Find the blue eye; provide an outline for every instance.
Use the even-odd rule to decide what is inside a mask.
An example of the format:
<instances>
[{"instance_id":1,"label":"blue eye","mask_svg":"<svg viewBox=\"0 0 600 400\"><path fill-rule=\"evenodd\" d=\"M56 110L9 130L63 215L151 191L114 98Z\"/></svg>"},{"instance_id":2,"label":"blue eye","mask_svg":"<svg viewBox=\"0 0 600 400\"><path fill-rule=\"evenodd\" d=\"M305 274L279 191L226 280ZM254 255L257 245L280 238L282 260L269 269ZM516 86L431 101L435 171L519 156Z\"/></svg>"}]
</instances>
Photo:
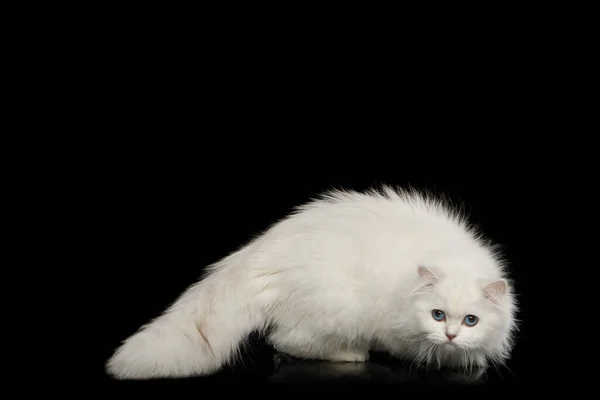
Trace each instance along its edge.
<instances>
[{"instance_id":1,"label":"blue eye","mask_svg":"<svg viewBox=\"0 0 600 400\"><path fill-rule=\"evenodd\" d=\"M442 321L445 317L445 313L443 311L439 310L435 309L437 310L433 310L432 313L433 318L438 321Z\"/></svg>"},{"instance_id":2,"label":"blue eye","mask_svg":"<svg viewBox=\"0 0 600 400\"><path fill-rule=\"evenodd\" d=\"M478 317L477 317L473 315L467 315L464 320L465 324L469 326L473 326L476 325L478 321Z\"/></svg>"}]
</instances>

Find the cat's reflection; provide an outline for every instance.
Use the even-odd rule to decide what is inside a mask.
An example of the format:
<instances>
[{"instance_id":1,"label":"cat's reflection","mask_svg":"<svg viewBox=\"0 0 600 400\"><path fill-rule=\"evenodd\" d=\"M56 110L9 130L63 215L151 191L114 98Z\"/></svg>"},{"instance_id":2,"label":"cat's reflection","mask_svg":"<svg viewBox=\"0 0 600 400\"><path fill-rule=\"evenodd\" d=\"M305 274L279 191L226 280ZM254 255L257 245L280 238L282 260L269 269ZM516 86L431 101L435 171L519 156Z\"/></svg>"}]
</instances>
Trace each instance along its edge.
<instances>
[{"instance_id":1,"label":"cat's reflection","mask_svg":"<svg viewBox=\"0 0 600 400\"><path fill-rule=\"evenodd\" d=\"M419 369L373 361L365 363L339 363L320 361L312 361L300 360L281 353L276 353L274 357L275 370L270 378L270 382L334 382L338 381L347 382L351 381L360 382L428 382L442 384L452 383L463 384L480 384L485 382L485 369L476 369L470 373L448 370L435 371Z\"/></svg>"}]
</instances>

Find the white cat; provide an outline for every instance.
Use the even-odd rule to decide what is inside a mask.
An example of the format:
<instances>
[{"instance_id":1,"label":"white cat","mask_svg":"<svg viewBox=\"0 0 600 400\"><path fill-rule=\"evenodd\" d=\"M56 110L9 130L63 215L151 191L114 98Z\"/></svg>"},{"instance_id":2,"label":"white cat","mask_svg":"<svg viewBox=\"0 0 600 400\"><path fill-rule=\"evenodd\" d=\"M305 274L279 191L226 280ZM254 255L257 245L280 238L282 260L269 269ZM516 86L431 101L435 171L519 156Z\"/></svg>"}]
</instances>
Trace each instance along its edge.
<instances>
[{"instance_id":1,"label":"white cat","mask_svg":"<svg viewBox=\"0 0 600 400\"><path fill-rule=\"evenodd\" d=\"M489 362L503 364L510 356L516 324L517 301L503 261L496 248L467 224L465 215L434 196L415 191L385 187L363 193L335 190L300 207L242 248L209 267L204 278L189 288L160 316L142 327L122 344L106 364L107 373L118 379L141 379L209 375L236 360L241 345L252 331L262 331L277 350L296 357L341 362L366 362L370 349L386 351L397 357L436 367L485 367Z\"/></svg>"}]
</instances>

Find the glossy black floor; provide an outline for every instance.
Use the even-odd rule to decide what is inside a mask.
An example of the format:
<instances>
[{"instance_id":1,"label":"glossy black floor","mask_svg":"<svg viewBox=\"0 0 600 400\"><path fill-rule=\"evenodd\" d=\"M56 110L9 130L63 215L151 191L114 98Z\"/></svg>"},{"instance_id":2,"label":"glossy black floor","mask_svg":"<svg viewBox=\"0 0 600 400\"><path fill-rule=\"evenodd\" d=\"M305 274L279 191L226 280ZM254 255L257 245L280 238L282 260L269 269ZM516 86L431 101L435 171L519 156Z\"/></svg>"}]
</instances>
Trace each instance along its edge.
<instances>
[{"instance_id":1,"label":"glossy black floor","mask_svg":"<svg viewBox=\"0 0 600 400\"><path fill-rule=\"evenodd\" d=\"M213 375L204 377L193 377L182 379L161 379L142 381L116 381L105 376L105 379L115 385L124 387L150 387L154 384L187 385L217 383L241 384L250 383L355 384L400 384L412 386L441 386L491 388L515 384L522 385L526 382L523 375L519 376L521 369L515 357L505 365L469 371L460 371L448 369L437 370L417 367L409 362L394 359L386 354L372 352L369 361L365 363L338 363L301 360L272 350L263 341L250 338L250 347L246 347L240 362ZM514 354L518 357L518 348Z\"/></svg>"}]
</instances>

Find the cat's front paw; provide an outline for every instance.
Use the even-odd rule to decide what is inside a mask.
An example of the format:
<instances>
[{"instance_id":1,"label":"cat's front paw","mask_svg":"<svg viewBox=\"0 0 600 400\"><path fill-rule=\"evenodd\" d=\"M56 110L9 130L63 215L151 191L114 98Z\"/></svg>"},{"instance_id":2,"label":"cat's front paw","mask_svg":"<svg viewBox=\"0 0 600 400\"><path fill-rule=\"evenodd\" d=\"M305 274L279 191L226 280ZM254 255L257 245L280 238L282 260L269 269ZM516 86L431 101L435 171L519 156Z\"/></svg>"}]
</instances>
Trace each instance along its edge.
<instances>
[{"instance_id":1,"label":"cat's front paw","mask_svg":"<svg viewBox=\"0 0 600 400\"><path fill-rule=\"evenodd\" d=\"M364 352L365 351L351 350L343 350L330 354L324 358L328 361L337 362L365 362L369 360L369 355L368 351Z\"/></svg>"}]
</instances>

